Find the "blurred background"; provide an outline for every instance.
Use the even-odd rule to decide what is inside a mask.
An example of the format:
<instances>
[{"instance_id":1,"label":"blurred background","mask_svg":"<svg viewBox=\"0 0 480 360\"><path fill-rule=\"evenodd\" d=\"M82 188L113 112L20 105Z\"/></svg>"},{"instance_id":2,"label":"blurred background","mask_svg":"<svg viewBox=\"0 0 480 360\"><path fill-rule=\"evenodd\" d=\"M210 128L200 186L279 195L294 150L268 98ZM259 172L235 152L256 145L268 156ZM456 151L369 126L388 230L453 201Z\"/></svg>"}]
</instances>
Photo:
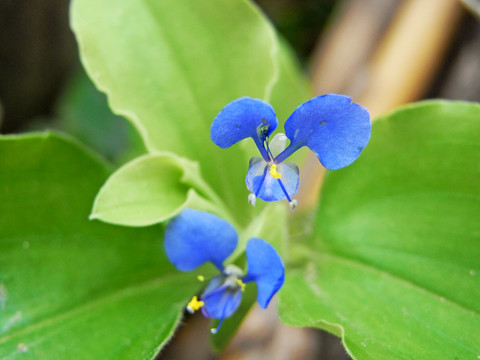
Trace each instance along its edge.
<instances>
[{"instance_id":1,"label":"blurred background","mask_svg":"<svg viewBox=\"0 0 480 360\"><path fill-rule=\"evenodd\" d=\"M408 102L429 98L441 98L474 101L480 101L480 1L472 0L256 0L258 5L294 50L310 79L314 94L340 93L352 96L354 101L368 108L374 117ZM69 2L64 0L0 0L0 132L4 134L52 128L72 134L114 162L120 163L133 155L124 154L128 146L142 152L141 143L129 124L109 111L104 95L98 92L82 70L74 37L69 28L68 14ZM174 339L160 355L158 359L324 359L339 360L348 358L338 339L324 332L306 329L292 329L279 324L274 305L266 312L254 308L229 346L221 355L214 354L208 346L209 323L200 316L187 317ZM308 166L308 161L302 173L310 185L302 188L319 189L323 171L317 166ZM300 202L308 205L308 200L316 197L310 195Z\"/></svg>"}]
</instances>

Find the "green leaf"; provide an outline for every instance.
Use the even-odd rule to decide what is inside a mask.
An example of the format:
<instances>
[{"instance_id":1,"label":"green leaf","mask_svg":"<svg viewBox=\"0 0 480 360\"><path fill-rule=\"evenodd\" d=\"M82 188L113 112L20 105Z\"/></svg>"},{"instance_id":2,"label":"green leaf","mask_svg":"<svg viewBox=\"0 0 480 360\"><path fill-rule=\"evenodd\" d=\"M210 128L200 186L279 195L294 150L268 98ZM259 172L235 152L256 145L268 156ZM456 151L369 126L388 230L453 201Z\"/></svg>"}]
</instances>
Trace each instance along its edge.
<instances>
[{"instance_id":1,"label":"green leaf","mask_svg":"<svg viewBox=\"0 0 480 360\"><path fill-rule=\"evenodd\" d=\"M320 327L341 336L348 351L356 359L473 359L480 355L480 268L480 105L441 101L431 101L405 107L378 120L373 126L371 142L359 159L350 167L328 174L317 214L314 235L303 254L287 274L287 283L281 293L280 311L283 321L290 325Z\"/></svg>"},{"instance_id":2,"label":"green leaf","mask_svg":"<svg viewBox=\"0 0 480 360\"><path fill-rule=\"evenodd\" d=\"M97 86L107 94L113 110L131 121L140 133L149 151L168 151L199 162L206 180L236 215L239 222L246 226L253 213L246 200L248 193L244 182L249 156L257 152L251 140L224 150L219 148L210 141L210 126L217 113L229 102L244 95L274 101L273 106L284 106L282 100L288 98L288 108L294 109L293 103L300 104L306 91L296 91L304 86L293 63L281 48L270 24L257 8L245 0L224 0L208 1L186 0L143 1L131 0L74 0L72 10L72 26L78 40L83 64Z\"/></svg>"},{"instance_id":3,"label":"green leaf","mask_svg":"<svg viewBox=\"0 0 480 360\"><path fill-rule=\"evenodd\" d=\"M20 136L0 138L0 228L0 340L0 359L46 359L50 360L71 358L73 353L75 359L152 359L164 343L168 340L179 321L183 307L199 285L192 274L179 274L166 258L162 244L162 228L158 226L140 229L112 226L104 223L88 221L88 215L95 193L111 171L105 164L81 146L62 136L50 134Z\"/></svg>"},{"instance_id":4,"label":"green leaf","mask_svg":"<svg viewBox=\"0 0 480 360\"><path fill-rule=\"evenodd\" d=\"M99 219L110 223L131 226L146 226L164 221L178 214L187 207L213 212L225 218L229 212L222 207L222 203L203 181L198 168L198 164L168 153L146 155L135 159L116 171L108 180L101 189L96 198L93 210L90 219Z\"/></svg>"}]
</instances>

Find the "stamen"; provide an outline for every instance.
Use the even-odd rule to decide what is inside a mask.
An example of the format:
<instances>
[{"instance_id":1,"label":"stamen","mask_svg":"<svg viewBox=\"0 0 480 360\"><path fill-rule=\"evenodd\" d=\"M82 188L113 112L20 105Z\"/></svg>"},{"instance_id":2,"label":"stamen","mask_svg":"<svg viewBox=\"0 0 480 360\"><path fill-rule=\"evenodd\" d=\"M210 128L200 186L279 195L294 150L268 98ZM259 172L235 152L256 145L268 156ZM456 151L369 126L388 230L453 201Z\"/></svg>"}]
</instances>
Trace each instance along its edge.
<instances>
[{"instance_id":1,"label":"stamen","mask_svg":"<svg viewBox=\"0 0 480 360\"><path fill-rule=\"evenodd\" d=\"M249 204L252 204L250 205L255 206L256 202L256 198L255 194L251 193L248 196L248 200Z\"/></svg>"},{"instance_id":2,"label":"stamen","mask_svg":"<svg viewBox=\"0 0 480 360\"><path fill-rule=\"evenodd\" d=\"M265 150L264 140L259 137L261 136L256 136L258 137L254 137L254 139L255 143L263 158L266 162L270 162L271 160L271 159L266 149Z\"/></svg>"},{"instance_id":3,"label":"stamen","mask_svg":"<svg viewBox=\"0 0 480 360\"><path fill-rule=\"evenodd\" d=\"M281 174L277 172L277 168L276 164L272 164L274 165L271 165L270 170L270 174L273 178L277 179L279 179L281 178Z\"/></svg>"},{"instance_id":4,"label":"stamen","mask_svg":"<svg viewBox=\"0 0 480 360\"><path fill-rule=\"evenodd\" d=\"M267 137L264 142L265 143L265 147L267 151L267 154L272 158L270 159L274 159L274 157L269 146L269 138Z\"/></svg>"},{"instance_id":5,"label":"stamen","mask_svg":"<svg viewBox=\"0 0 480 360\"><path fill-rule=\"evenodd\" d=\"M290 210L294 210L296 207L298 203L299 202L295 199L289 202L289 204Z\"/></svg>"},{"instance_id":6,"label":"stamen","mask_svg":"<svg viewBox=\"0 0 480 360\"><path fill-rule=\"evenodd\" d=\"M204 306L204 302L198 300L197 296L194 296L188 304L187 306L187 310L188 312L193 314L194 312L198 310Z\"/></svg>"},{"instance_id":7,"label":"stamen","mask_svg":"<svg viewBox=\"0 0 480 360\"><path fill-rule=\"evenodd\" d=\"M224 318L222 317L220 320L220 321L217 327L215 328L211 328L210 330L212 334L214 334L218 333L219 330L223 322Z\"/></svg>"},{"instance_id":8,"label":"stamen","mask_svg":"<svg viewBox=\"0 0 480 360\"><path fill-rule=\"evenodd\" d=\"M198 275L197 278L200 282L203 282L205 279L206 278L202 275Z\"/></svg>"},{"instance_id":9,"label":"stamen","mask_svg":"<svg viewBox=\"0 0 480 360\"><path fill-rule=\"evenodd\" d=\"M236 279L236 283L240 286L242 292L243 290L244 292L246 285L241 279L240 279Z\"/></svg>"},{"instance_id":10,"label":"stamen","mask_svg":"<svg viewBox=\"0 0 480 360\"><path fill-rule=\"evenodd\" d=\"M268 164L264 169L264 172L261 179L258 187L255 193L255 197L258 197L259 192L263 185L264 181L265 180L268 168Z\"/></svg>"},{"instance_id":11,"label":"stamen","mask_svg":"<svg viewBox=\"0 0 480 360\"><path fill-rule=\"evenodd\" d=\"M278 177L277 180L282 190L286 196L286 197L290 204L291 202L292 204L292 201L287 192L282 182Z\"/></svg>"}]
</instances>

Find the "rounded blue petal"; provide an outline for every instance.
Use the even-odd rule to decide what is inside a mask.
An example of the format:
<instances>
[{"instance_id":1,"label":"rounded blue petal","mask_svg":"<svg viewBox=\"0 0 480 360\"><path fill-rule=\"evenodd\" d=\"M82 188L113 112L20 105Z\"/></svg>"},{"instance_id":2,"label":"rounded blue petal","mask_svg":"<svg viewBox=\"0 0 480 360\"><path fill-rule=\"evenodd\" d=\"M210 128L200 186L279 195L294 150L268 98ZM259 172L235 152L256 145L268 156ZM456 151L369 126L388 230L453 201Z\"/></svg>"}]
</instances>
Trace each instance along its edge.
<instances>
[{"instance_id":1,"label":"rounded blue petal","mask_svg":"<svg viewBox=\"0 0 480 360\"><path fill-rule=\"evenodd\" d=\"M223 261L233 252L237 245L238 239L235 229L226 221L212 214L206 212L190 209L185 209L175 218L168 223L165 232L165 240L164 244L167 255L171 262L181 271L189 271L194 269L208 261L212 262L219 270L223 270Z\"/></svg>"},{"instance_id":2,"label":"rounded blue petal","mask_svg":"<svg viewBox=\"0 0 480 360\"><path fill-rule=\"evenodd\" d=\"M273 296L281 287L285 281L284 267L283 263L279 255L272 245L260 238L251 238L246 245L246 253L248 269L248 273L244 279L245 282L252 281L256 282L258 291L257 300L261 307L265 309Z\"/></svg>"},{"instance_id":3,"label":"rounded blue petal","mask_svg":"<svg viewBox=\"0 0 480 360\"><path fill-rule=\"evenodd\" d=\"M211 292L201 296L201 300L205 303L202 309L203 314L207 317L218 319L222 319L227 318L235 312L239 306L241 301L242 293L239 288L233 289L226 286L222 286Z\"/></svg>"},{"instance_id":4,"label":"rounded blue petal","mask_svg":"<svg viewBox=\"0 0 480 360\"><path fill-rule=\"evenodd\" d=\"M272 177L269 170L269 165L262 159L258 157L255 157L250 160L249 167L246 177L246 184L248 189L254 194L261 199L268 202L286 199L286 195L280 185L278 180ZM297 192L299 184L299 170L297 164L290 162L284 162L277 165L277 171L281 176L280 180L291 199ZM267 167L267 170L265 174L265 167Z\"/></svg>"},{"instance_id":5,"label":"rounded blue petal","mask_svg":"<svg viewBox=\"0 0 480 360\"><path fill-rule=\"evenodd\" d=\"M299 106L286 121L285 126L286 135L291 141L290 147L286 149L285 154L278 157L281 161L300 147L305 146L309 147L318 157L323 166L328 169L333 170L347 166L357 159L361 151L367 144L370 138L371 128L370 117L368 111L360 105L351 102L351 98L343 95L329 94L316 97Z\"/></svg>"},{"instance_id":6,"label":"rounded blue petal","mask_svg":"<svg viewBox=\"0 0 480 360\"><path fill-rule=\"evenodd\" d=\"M226 105L215 118L211 127L211 138L214 143L222 148L227 148L241 140L250 137L258 140L258 130L260 126L264 125L266 130L265 136L269 136L276 128L279 122L271 105L261 100L248 97L244 97L233 101Z\"/></svg>"}]
</instances>

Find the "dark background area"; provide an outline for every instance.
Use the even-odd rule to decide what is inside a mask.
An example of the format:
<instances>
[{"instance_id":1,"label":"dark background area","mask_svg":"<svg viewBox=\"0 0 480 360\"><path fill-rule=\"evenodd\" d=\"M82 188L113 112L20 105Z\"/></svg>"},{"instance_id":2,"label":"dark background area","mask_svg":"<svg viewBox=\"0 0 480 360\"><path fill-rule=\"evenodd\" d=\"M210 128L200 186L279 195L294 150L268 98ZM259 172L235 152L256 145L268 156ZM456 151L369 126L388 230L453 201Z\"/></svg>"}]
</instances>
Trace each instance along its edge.
<instances>
[{"instance_id":1,"label":"dark background area","mask_svg":"<svg viewBox=\"0 0 480 360\"><path fill-rule=\"evenodd\" d=\"M72 78L79 71L80 66L76 44L68 23L69 2L64 0L32 0L28 1L8 0L0 0L0 104L1 133L17 132L28 128L28 124L39 119L48 120L57 116L56 109L58 100ZM342 2L331 0L256 0L259 5L294 49L304 66L308 67L310 57L323 31L331 22ZM470 100L479 100L480 87L479 83L471 80L475 74L478 79L480 51L480 25L473 15L465 12L448 51L446 59L425 97L439 97Z\"/></svg>"}]
</instances>

